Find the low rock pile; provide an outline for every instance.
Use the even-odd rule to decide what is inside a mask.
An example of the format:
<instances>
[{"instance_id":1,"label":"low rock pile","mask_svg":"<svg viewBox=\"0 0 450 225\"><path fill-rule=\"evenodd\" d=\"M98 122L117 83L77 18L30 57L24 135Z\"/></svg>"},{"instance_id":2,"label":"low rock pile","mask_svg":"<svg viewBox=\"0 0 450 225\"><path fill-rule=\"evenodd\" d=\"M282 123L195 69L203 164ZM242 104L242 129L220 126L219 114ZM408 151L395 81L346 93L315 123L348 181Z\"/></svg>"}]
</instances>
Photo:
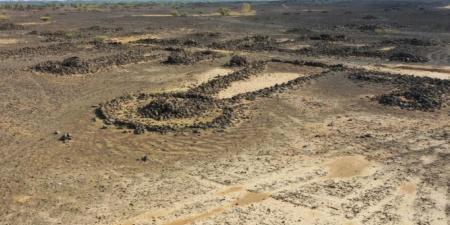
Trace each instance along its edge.
<instances>
[{"instance_id":1,"label":"low rock pile","mask_svg":"<svg viewBox=\"0 0 450 225\"><path fill-rule=\"evenodd\" d=\"M206 50L207 51L190 52L182 49L177 51L173 51L163 63L176 65L179 64L184 64L186 65L193 64L199 61L207 60L211 60L225 56L222 54L217 52Z\"/></svg>"},{"instance_id":2,"label":"low rock pile","mask_svg":"<svg viewBox=\"0 0 450 225\"><path fill-rule=\"evenodd\" d=\"M49 61L41 63L33 67L33 70L39 72L43 72L48 73L65 75L66 74L89 73L91 70L89 65L86 61L82 61L79 57L69 57L71 58L67 58L62 61Z\"/></svg>"},{"instance_id":3,"label":"low rock pile","mask_svg":"<svg viewBox=\"0 0 450 225\"><path fill-rule=\"evenodd\" d=\"M422 56L415 55L410 53L403 52L399 52L391 55L389 58L390 61L407 62L416 62L414 63L423 62L427 62L428 60L428 59Z\"/></svg>"},{"instance_id":4,"label":"low rock pile","mask_svg":"<svg viewBox=\"0 0 450 225\"><path fill-rule=\"evenodd\" d=\"M226 65L226 66L233 67L242 67L248 65L249 63L246 57L237 55L233 55L230 60Z\"/></svg>"},{"instance_id":5,"label":"low rock pile","mask_svg":"<svg viewBox=\"0 0 450 225\"><path fill-rule=\"evenodd\" d=\"M426 111L432 111L445 106L448 102L448 96L450 96L450 80L444 80L425 77L420 77L396 74L367 72L359 71L348 75L350 79L357 81L386 84L394 85L395 90L389 93L380 95L375 98L380 104L392 106L397 106L403 109Z\"/></svg>"},{"instance_id":6,"label":"low rock pile","mask_svg":"<svg viewBox=\"0 0 450 225\"><path fill-rule=\"evenodd\" d=\"M192 95L190 96L186 96L183 98L178 98L174 96L162 96L158 97L147 105L146 105L138 110L141 116L145 118L151 118L157 120L163 120L177 118L187 118L202 115L208 110L215 106L214 99L206 97L197 95Z\"/></svg>"},{"instance_id":7,"label":"low rock pile","mask_svg":"<svg viewBox=\"0 0 450 225\"><path fill-rule=\"evenodd\" d=\"M394 106L398 106L403 109L409 109L425 111L432 111L436 109L441 109L443 102L443 92L440 90L432 86L415 85L405 90L397 90L390 93L379 96L377 98L380 104Z\"/></svg>"}]
</instances>

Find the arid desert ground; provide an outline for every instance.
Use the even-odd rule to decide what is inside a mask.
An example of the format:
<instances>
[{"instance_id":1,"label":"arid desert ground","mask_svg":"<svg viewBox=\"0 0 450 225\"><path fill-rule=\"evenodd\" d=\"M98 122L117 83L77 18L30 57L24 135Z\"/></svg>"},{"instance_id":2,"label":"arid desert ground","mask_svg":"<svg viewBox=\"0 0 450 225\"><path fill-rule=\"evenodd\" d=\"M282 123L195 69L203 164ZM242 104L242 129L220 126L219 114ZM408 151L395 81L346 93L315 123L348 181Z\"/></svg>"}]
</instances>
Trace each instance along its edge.
<instances>
[{"instance_id":1,"label":"arid desert ground","mask_svg":"<svg viewBox=\"0 0 450 225\"><path fill-rule=\"evenodd\" d=\"M265 224L346 225L448 225L450 221L450 2L380 1L319 2L310 1L250 3L122 4L48 5L44 7L1 7L0 13L0 225L45 225L49 224L82 225L100 224L105 225Z\"/></svg>"}]
</instances>

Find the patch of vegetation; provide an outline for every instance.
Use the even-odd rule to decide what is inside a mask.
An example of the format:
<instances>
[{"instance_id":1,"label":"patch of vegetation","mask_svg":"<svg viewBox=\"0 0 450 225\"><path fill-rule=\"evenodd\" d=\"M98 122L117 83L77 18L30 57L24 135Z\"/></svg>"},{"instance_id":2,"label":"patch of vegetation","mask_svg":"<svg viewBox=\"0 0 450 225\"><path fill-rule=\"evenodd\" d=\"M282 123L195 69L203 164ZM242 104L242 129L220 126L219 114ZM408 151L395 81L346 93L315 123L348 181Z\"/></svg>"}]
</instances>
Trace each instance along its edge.
<instances>
[{"instance_id":1,"label":"patch of vegetation","mask_svg":"<svg viewBox=\"0 0 450 225\"><path fill-rule=\"evenodd\" d=\"M105 42L105 41L110 39L110 37L105 35L97 35L99 36L95 36L94 41L101 42Z\"/></svg>"},{"instance_id":2,"label":"patch of vegetation","mask_svg":"<svg viewBox=\"0 0 450 225\"><path fill-rule=\"evenodd\" d=\"M219 11L220 15L225 16L230 16L231 12L232 11L228 8L226 7L222 7L218 9L218 13Z\"/></svg>"},{"instance_id":3,"label":"patch of vegetation","mask_svg":"<svg viewBox=\"0 0 450 225\"><path fill-rule=\"evenodd\" d=\"M187 15L187 13L186 12L182 12L178 10L173 10L171 13L172 16L177 17L186 17Z\"/></svg>"},{"instance_id":4,"label":"patch of vegetation","mask_svg":"<svg viewBox=\"0 0 450 225\"><path fill-rule=\"evenodd\" d=\"M64 33L64 37L70 39L81 36L81 34L73 31L69 31Z\"/></svg>"},{"instance_id":5,"label":"patch of vegetation","mask_svg":"<svg viewBox=\"0 0 450 225\"><path fill-rule=\"evenodd\" d=\"M44 22L49 22L51 20L51 16L48 14L45 15L40 17L40 20Z\"/></svg>"},{"instance_id":6,"label":"patch of vegetation","mask_svg":"<svg viewBox=\"0 0 450 225\"><path fill-rule=\"evenodd\" d=\"M241 6L241 12L244 13L250 13L252 11L252 7L251 4L247 3L243 3Z\"/></svg>"},{"instance_id":7,"label":"patch of vegetation","mask_svg":"<svg viewBox=\"0 0 450 225\"><path fill-rule=\"evenodd\" d=\"M0 21L4 21L9 20L9 16L5 14L0 14Z\"/></svg>"}]
</instances>

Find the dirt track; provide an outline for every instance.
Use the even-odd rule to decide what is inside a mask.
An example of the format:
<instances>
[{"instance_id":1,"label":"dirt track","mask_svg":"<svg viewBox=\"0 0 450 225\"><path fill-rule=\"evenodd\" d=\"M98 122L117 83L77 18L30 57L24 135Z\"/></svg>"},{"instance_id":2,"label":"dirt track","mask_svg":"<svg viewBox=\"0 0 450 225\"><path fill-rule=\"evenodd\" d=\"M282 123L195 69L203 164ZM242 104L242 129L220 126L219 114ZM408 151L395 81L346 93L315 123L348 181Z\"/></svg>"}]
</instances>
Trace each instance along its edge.
<instances>
[{"instance_id":1,"label":"dirt track","mask_svg":"<svg viewBox=\"0 0 450 225\"><path fill-rule=\"evenodd\" d=\"M245 14L237 12L238 5L229 5L235 12L228 17L218 15L219 4L184 5L180 10L187 12L187 17L168 16L172 9L164 6L107 9L101 12L59 11L52 9L29 11L6 11L12 24L4 24L0 40L0 160L0 224L75 224L134 225L155 224L173 225L192 224L351 224L385 225L389 224L446 225L450 223L450 53L450 26L446 4L420 4L410 2L358 3L319 4L269 3L252 4L255 11ZM131 118L154 126L160 124L186 128L154 132L121 125L102 117L98 111L115 100L132 96L143 103L138 107L129 102L112 105L116 118ZM216 119L224 108L233 109L230 120L220 126L186 126ZM208 104L204 108L195 100L175 99L200 93ZM399 94L392 105L379 103L380 95ZM245 57L247 63L235 64L229 62L233 55ZM254 71L238 73L257 62L265 62ZM176 93L176 97L151 99L163 93ZM38 18L48 13L52 16L52 21L43 23ZM392 56L399 53L409 53L400 61L392 60ZM59 141L65 133L70 133L71 140ZM424 110L424 104L432 102L433 108ZM396 100L411 107L402 109ZM179 63L166 63L176 56Z\"/></svg>"}]
</instances>

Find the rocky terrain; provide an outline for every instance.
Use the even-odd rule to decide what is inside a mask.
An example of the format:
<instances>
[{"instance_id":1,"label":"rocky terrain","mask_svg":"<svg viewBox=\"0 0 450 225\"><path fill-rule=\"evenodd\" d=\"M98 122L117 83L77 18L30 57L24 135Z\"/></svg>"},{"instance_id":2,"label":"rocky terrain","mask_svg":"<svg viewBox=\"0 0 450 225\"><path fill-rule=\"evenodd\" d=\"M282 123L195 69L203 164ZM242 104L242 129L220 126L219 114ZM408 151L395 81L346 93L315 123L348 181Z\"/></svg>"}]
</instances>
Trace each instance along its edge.
<instances>
[{"instance_id":1,"label":"rocky terrain","mask_svg":"<svg viewBox=\"0 0 450 225\"><path fill-rule=\"evenodd\" d=\"M450 9L448 2L384 1L288 1L255 3L127 4L49 4L44 6L0 5L0 200L0 225L31 224L177 225L192 224L307 224L384 225L388 224L447 225L450 221Z\"/></svg>"}]
</instances>

